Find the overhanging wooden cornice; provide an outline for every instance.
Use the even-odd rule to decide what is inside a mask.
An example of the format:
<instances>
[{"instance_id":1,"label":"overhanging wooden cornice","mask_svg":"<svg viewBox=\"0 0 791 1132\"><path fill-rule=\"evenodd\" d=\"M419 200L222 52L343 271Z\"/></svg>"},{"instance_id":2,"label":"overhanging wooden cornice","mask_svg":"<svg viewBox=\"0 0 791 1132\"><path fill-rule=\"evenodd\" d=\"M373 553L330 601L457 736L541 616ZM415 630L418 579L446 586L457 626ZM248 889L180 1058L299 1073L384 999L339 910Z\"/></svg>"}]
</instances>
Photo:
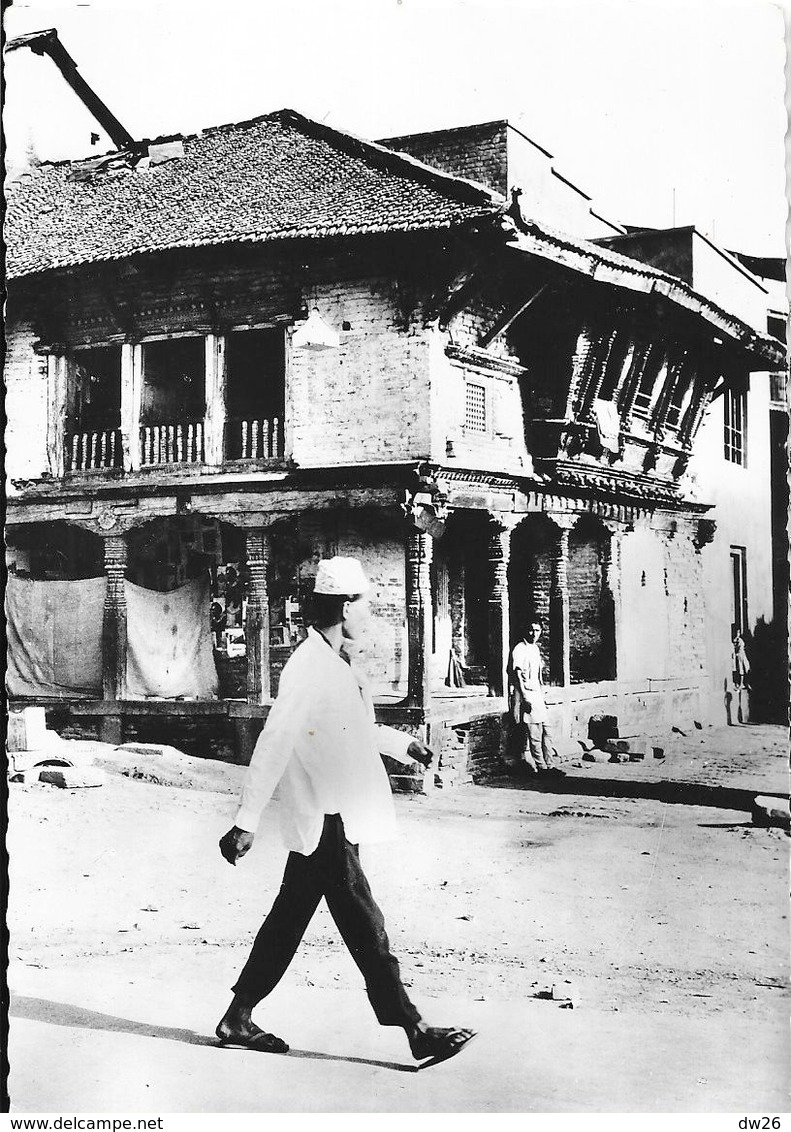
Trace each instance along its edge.
<instances>
[{"instance_id":1,"label":"overhanging wooden cornice","mask_svg":"<svg viewBox=\"0 0 791 1132\"><path fill-rule=\"evenodd\" d=\"M755 370L782 368L786 363L786 350L780 342L768 335L757 331L674 276L583 239L571 237L515 215L513 210L510 215L512 230L506 245L517 254L524 254L550 261L593 280L647 296L662 297L679 309L700 318L712 329L724 336L748 358L757 363L750 367Z\"/></svg>"}]
</instances>

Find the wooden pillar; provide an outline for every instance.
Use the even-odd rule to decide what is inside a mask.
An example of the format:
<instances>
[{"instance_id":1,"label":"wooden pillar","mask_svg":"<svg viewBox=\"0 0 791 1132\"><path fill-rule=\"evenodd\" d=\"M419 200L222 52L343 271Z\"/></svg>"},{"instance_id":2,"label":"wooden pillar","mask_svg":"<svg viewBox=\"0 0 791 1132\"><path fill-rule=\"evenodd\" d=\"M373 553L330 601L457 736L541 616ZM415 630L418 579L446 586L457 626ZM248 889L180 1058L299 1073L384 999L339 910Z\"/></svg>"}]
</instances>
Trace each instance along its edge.
<instances>
[{"instance_id":1,"label":"wooden pillar","mask_svg":"<svg viewBox=\"0 0 791 1132\"><path fill-rule=\"evenodd\" d=\"M225 450L226 400L226 336L217 334L207 334L205 341L205 409L204 434L205 440L205 463L217 466L223 462Z\"/></svg>"},{"instance_id":2,"label":"wooden pillar","mask_svg":"<svg viewBox=\"0 0 791 1132\"><path fill-rule=\"evenodd\" d=\"M408 688L406 702L407 706L419 706L427 710L430 702L431 623L432 609L430 569L433 555L432 537L425 532L412 529L408 532L406 542L406 602L408 645Z\"/></svg>"},{"instance_id":3,"label":"wooden pillar","mask_svg":"<svg viewBox=\"0 0 791 1132\"><path fill-rule=\"evenodd\" d=\"M270 618L267 582L267 570L271 552L271 535L264 529L249 530L246 535L246 556L249 578L249 587L245 630L247 661L247 702L257 704L268 702L271 696L270 643Z\"/></svg>"},{"instance_id":4,"label":"wooden pillar","mask_svg":"<svg viewBox=\"0 0 791 1132\"><path fill-rule=\"evenodd\" d=\"M622 529L618 524L611 522L604 522L605 537L602 548L602 590L601 601L602 635L609 647L607 678L617 679L618 639L621 625L620 606L620 540L622 536Z\"/></svg>"},{"instance_id":5,"label":"wooden pillar","mask_svg":"<svg viewBox=\"0 0 791 1132\"><path fill-rule=\"evenodd\" d=\"M104 566L107 584L105 596L103 622L103 696L105 700L116 701L124 698L126 690L127 642L127 608L124 582L127 563L127 547L126 536L121 533L104 537Z\"/></svg>"},{"instance_id":6,"label":"wooden pillar","mask_svg":"<svg viewBox=\"0 0 791 1132\"><path fill-rule=\"evenodd\" d=\"M488 687L490 696L503 696L506 686L506 671L509 649L509 600L507 575L510 553L511 528L495 520L490 524L489 533L490 589L488 600L488 622L489 626L488 655Z\"/></svg>"},{"instance_id":7,"label":"wooden pillar","mask_svg":"<svg viewBox=\"0 0 791 1132\"><path fill-rule=\"evenodd\" d=\"M140 423L143 378L142 369L142 348L141 344L123 343L121 355L121 432L124 468L128 471L138 470L141 466Z\"/></svg>"},{"instance_id":8,"label":"wooden pillar","mask_svg":"<svg viewBox=\"0 0 791 1132\"><path fill-rule=\"evenodd\" d=\"M59 478L65 474L65 424L67 409L68 359L62 354L48 354L47 359L47 431L46 444L48 469L54 477Z\"/></svg>"},{"instance_id":9,"label":"wooden pillar","mask_svg":"<svg viewBox=\"0 0 791 1132\"><path fill-rule=\"evenodd\" d=\"M570 685L570 629L568 575L569 535L576 521L576 515L552 515L551 519L558 531L551 553L550 616L550 674L552 683L564 686Z\"/></svg>"}]
</instances>

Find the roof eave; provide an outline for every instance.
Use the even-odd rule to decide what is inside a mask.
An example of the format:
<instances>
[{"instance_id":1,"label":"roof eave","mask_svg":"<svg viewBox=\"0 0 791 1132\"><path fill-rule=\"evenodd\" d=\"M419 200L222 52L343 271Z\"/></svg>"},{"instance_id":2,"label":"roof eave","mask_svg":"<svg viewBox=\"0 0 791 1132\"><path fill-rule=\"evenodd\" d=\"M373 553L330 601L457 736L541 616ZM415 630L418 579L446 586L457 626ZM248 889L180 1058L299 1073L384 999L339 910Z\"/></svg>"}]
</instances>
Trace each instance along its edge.
<instances>
[{"instance_id":1,"label":"roof eave","mask_svg":"<svg viewBox=\"0 0 791 1132\"><path fill-rule=\"evenodd\" d=\"M768 335L761 334L736 317L695 291L681 280L636 261L633 266L620 262L628 258L620 254L617 262L600 247L588 241L560 238L545 230L535 222L522 220L514 229L508 241L509 246L522 253L540 256L596 281L648 295L661 295L677 306L703 319L736 344L743 351L770 369L786 365L786 351L781 343Z\"/></svg>"},{"instance_id":2,"label":"roof eave","mask_svg":"<svg viewBox=\"0 0 791 1132\"><path fill-rule=\"evenodd\" d=\"M335 239L350 239L393 235L422 234L433 232L462 231L466 229L473 232L487 225L500 226L503 211L497 206L490 209L483 208L477 214L444 221L422 222L406 222L401 225L378 225L360 226L351 230L346 226L329 226L311 231L296 229L284 232L242 235L195 241L172 242L162 246L111 255L74 258L45 266L15 270L12 265L6 269L6 282L15 283L63 272L128 261L160 254L241 245L289 244L299 241L319 241Z\"/></svg>"}]
</instances>

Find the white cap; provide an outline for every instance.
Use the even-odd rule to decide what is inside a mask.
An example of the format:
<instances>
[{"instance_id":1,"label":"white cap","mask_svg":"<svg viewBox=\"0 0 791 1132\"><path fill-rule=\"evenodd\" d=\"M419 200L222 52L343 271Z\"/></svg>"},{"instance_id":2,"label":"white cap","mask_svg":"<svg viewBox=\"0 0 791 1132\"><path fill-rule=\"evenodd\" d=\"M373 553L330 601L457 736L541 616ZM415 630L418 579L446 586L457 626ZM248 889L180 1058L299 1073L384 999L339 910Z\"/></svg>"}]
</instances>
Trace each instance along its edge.
<instances>
[{"instance_id":1,"label":"white cap","mask_svg":"<svg viewBox=\"0 0 791 1132\"><path fill-rule=\"evenodd\" d=\"M366 592L369 588L369 583L365 576L361 564L357 558L336 556L330 559L320 561L317 572L314 593L338 596L342 595L357 596Z\"/></svg>"}]
</instances>

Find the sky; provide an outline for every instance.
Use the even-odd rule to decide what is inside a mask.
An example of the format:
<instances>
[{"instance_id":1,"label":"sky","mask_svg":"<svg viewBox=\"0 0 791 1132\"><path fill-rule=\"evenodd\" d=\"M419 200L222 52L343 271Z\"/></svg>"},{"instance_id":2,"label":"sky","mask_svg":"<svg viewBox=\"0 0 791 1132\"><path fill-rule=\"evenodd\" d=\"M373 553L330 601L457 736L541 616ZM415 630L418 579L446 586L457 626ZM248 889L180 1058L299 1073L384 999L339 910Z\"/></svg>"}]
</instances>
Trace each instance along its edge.
<instances>
[{"instance_id":1,"label":"sky","mask_svg":"<svg viewBox=\"0 0 791 1132\"><path fill-rule=\"evenodd\" d=\"M554 156L556 168L592 196L601 214L631 225L660 226L694 223L724 247L760 255L783 255L786 212L784 136L786 132L784 10L769 0L662 0L661 4L638 0L557 0L550 4L524 0L256 0L135 2L57 0L53 3L14 3L5 13L6 38L53 26L87 80L135 138L189 132L287 107L370 139L507 117ZM23 50L7 56L5 123L10 164L31 140L39 157L49 159L90 154L92 125L50 61Z\"/></svg>"}]
</instances>

